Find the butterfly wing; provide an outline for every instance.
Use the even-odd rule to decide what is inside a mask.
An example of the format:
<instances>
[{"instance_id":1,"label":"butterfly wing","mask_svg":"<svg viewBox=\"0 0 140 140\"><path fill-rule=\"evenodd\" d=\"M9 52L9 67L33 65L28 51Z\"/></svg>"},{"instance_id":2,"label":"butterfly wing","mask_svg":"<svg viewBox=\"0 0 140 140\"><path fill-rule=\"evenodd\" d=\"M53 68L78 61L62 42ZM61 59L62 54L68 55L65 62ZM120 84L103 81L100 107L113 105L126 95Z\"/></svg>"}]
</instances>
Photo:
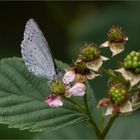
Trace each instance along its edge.
<instances>
[{"instance_id":1,"label":"butterfly wing","mask_svg":"<svg viewBox=\"0 0 140 140\"><path fill-rule=\"evenodd\" d=\"M45 77L51 80L53 80L56 75L57 75L56 66L55 64L48 45L47 41L44 36L37 24L33 19L29 19L26 24L24 34L24 38L21 44L21 51L24 61L30 72L32 72L34 75L42 77Z\"/></svg>"}]
</instances>

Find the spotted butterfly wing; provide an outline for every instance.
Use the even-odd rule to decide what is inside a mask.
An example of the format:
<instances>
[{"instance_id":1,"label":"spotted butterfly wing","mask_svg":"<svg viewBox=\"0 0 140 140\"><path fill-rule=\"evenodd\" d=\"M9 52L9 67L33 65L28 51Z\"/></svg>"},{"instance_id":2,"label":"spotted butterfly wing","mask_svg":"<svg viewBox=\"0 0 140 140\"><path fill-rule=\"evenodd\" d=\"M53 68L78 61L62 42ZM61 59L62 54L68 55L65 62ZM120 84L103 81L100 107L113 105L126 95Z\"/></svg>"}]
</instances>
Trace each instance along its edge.
<instances>
[{"instance_id":1,"label":"spotted butterfly wing","mask_svg":"<svg viewBox=\"0 0 140 140\"><path fill-rule=\"evenodd\" d=\"M21 44L21 52L25 63L29 71L33 73L33 74L37 76L44 77L48 78L49 80L53 80L57 74L56 66L55 64L48 45L47 41L44 36L37 24L33 19L29 19L26 24L24 34L24 38Z\"/></svg>"}]
</instances>

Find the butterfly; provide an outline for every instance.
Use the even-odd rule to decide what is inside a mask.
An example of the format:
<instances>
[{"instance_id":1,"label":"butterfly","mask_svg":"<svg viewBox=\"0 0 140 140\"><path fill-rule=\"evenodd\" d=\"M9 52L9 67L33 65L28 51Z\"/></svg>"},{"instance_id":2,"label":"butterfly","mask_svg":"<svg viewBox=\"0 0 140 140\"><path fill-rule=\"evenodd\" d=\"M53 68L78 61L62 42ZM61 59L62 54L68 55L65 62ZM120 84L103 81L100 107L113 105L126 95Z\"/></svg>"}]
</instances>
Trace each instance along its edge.
<instances>
[{"instance_id":1,"label":"butterfly","mask_svg":"<svg viewBox=\"0 0 140 140\"><path fill-rule=\"evenodd\" d=\"M29 71L35 75L40 77L44 77L50 79L48 80L53 80L58 76L58 72L57 67L56 65L50 49L48 43L39 27L35 21L34 19L29 19L26 24L24 34L23 40L21 44L21 51L23 59Z\"/></svg>"}]
</instances>

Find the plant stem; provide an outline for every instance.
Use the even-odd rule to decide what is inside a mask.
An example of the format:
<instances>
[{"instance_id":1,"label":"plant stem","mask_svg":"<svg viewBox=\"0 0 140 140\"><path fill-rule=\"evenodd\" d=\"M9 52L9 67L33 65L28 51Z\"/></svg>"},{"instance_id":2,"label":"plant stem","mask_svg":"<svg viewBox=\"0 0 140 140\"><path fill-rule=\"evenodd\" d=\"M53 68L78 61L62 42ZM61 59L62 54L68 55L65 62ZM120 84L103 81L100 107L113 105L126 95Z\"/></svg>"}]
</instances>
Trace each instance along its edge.
<instances>
[{"instance_id":1,"label":"plant stem","mask_svg":"<svg viewBox=\"0 0 140 140\"><path fill-rule=\"evenodd\" d=\"M98 139L104 139L105 138L107 134L114 122L118 115L114 115L112 116L111 116L108 122L103 131L99 136Z\"/></svg>"},{"instance_id":2,"label":"plant stem","mask_svg":"<svg viewBox=\"0 0 140 140\"><path fill-rule=\"evenodd\" d=\"M91 123L94 133L95 131L96 136L98 136L99 132L99 130L92 116L88 106L86 94L84 96L84 100L87 113L89 120L90 125Z\"/></svg>"},{"instance_id":3,"label":"plant stem","mask_svg":"<svg viewBox=\"0 0 140 140\"><path fill-rule=\"evenodd\" d=\"M105 120L105 114L104 116L105 112L103 111L100 118L99 123L99 130L102 131L103 131L103 128Z\"/></svg>"}]
</instances>

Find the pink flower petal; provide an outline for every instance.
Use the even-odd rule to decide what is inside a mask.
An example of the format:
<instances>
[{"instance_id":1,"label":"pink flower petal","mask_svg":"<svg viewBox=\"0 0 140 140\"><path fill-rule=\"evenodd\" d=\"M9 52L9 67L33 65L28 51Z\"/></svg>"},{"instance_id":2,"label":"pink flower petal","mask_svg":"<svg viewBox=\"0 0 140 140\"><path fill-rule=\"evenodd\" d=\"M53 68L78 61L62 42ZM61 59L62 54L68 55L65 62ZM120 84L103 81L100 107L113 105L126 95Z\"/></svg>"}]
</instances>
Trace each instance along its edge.
<instances>
[{"instance_id":1,"label":"pink flower petal","mask_svg":"<svg viewBox=\"0 0 140 140\"><path fill-rule=\"evenodd\" d=\"M74 96L83 96L85 93L86 88L85 84L81 83L76 83L73 87L68 89L67 92Z\"/></svg>"},{"instance_id":2,"label":"pink flower petal","mask_svg":"<svg viewBox=\"0 0 140 140\"><path fill-rule=\"evenodd\" d=\"M63 83L65 84L69 84L69 83L74 81L75 77L75 72L71 70L69 71L67 71L64 76L63 79Z\"/></svg>"},{"instance_id":3,"label":"pink flower petal","mask_svg":"<svg viewBox=\"0 0 140 140\"><path fill-rule=\"evenodd\" d=\"M56 107L63 106L63 104L62 100L60 96L53 95L49 95L46 99L45 102L46 103L50 106L52 107Z\"/></svg>"}]
</instances>

